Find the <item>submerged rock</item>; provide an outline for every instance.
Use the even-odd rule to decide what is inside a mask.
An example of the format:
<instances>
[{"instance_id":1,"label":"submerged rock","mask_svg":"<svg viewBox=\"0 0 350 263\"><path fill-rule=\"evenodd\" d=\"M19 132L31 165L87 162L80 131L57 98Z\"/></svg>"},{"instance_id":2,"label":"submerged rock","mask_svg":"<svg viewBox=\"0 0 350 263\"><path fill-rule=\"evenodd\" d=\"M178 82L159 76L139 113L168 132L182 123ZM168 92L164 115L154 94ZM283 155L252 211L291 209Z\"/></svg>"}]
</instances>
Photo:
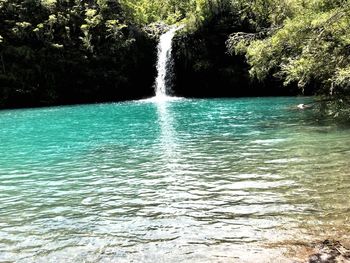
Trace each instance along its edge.
<instances>
[{"instance_id":1,"label":"submerged rock","mask_svg":"<svg viewBox=\"0 0 350 263\"><path fill-rule=\"evenodd\" d=\"M308 263L350 263L350 250L346 248L338 241L325 240L325 241L320 244L316 245L316 249L317 253L314 254L309 257Z\"/></svg>"}]
</instances>

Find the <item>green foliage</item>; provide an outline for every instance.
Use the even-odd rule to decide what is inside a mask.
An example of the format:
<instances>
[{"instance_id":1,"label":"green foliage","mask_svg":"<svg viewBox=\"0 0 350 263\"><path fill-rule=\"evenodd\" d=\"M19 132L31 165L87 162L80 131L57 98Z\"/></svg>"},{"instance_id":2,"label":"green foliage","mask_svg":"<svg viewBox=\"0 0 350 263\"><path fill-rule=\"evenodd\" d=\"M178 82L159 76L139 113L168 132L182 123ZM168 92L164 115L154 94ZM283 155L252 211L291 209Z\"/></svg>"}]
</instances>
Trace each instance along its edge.
<instances>
[{"instance_id":1,"label":"green foliage","mask_svg":"<svg viewBox=\"0 0 350 263\"><path fill-rule=\"evenodd\" d=\"M0 108L4 105L23 105L46 104L85 101L97 101L99 97L89 98L93 95L126 93L120 89L115 91L111 89L129 85L125 80L136 70L135 63L143 64L138 62L140 56L146 57L136 51L139 46L134 42L137 37L142 39L142 32L134 28L125 19L125 13L118 2L110 0L74 1L66 0L25 0L0 0ZM151 56L153 51L152 46L150 50Z\"/></svg>"},{"instance_id":2,"label":"green foliage","mask_svg":"<svg viewBox=\"0 0 350 263\"><path fill-rule=\"evenodd\" d=\"M126 11L129 18L140 25L146 25L157 22L162 22L170 25L178 23L185 24L190 29L195 30L206 21L211 19L212 14L216 13L225 6L230 4L230 0L166 0L162 1L156 0L121 0L121 4Z\"/></svg>"},{"instance_id":3,"label":"green foliage","mask_svg":"<svg viewBox=\"0 0 350 263\"><path fill-rule=\"evenodd\" d=\"M127 15L134 21L139 24L144 25L156 22L162 21L169 24L173 24L185 17L186 8L190 7L191 0L178 1L170 0L159 1L155 0L121 0L121 3L127 12Z\"/></svg>"},{"instance_id":4,"label":"green foliage","mask_svg":"<svg viewBox=\"0 0 350 263\"><path fill-rule=\"evenodd\" d=\"M269 11L270 32L264 35L259 34L259 30L253 34L246 34L241 37L233 35L228 42L228 47L231 52L246 54L247 61L251 66L250 75L261 80L271 75L284 80L285 86L296 82L302 90L314 83L318 84L317 92L321 94L328 94L332 95L348 93L349 68L350 62L349 52L350 42L350 7L348 1L341 1L314 0L310 1L274 1L279 6L287 4L287 15L278 23L274 18L278 14ZM277 29L272 28L277 24L281 23Z\"/></svg>"}]
</instances>

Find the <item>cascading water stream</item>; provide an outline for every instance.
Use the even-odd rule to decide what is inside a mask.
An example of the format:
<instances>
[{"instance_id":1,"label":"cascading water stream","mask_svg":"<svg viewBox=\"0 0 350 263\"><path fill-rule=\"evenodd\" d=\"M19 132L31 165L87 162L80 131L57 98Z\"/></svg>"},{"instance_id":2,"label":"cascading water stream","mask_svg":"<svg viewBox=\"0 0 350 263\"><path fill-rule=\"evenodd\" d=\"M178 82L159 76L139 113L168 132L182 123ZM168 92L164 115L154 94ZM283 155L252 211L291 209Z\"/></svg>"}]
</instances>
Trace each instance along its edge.
<instances>
[{"instance_id":1,"label":"cascading water stream","mask_svg":"<svg viewBox=\"0 0 350 263\"><path fill-rule=\"evenodd\" d=\"M169 96L171 92L171 83L173 74L172 69L172 65L173 61L172 56L172 41L176 31L182 28L173 26L167 32L161 35L158 46L157 77L155 83L155 97L151 100L156 102L158 116L161 133L160 138L160 148L166 166L169 171L174 171L179 169L178 160L178 154L174 125L174 117L171 110L171 103L166 102L176 100L177 98Z\"/></svg>"},{"instance_id":2,"label":"cascading water stream","mask_svg":"<svg viewBox=\"0 0 350 263\"><path fill-rule=\"evenodd\" d=\"M171 79L172 75L171 69L172 57L172 41L176 31L180 29L180 27L173 27L161 36L158 46L158 54L157 71L158 73L155 84L155 93L157 99L163 99L168 97L169 89L168 84Z\"/></svg>"}]
</instances>

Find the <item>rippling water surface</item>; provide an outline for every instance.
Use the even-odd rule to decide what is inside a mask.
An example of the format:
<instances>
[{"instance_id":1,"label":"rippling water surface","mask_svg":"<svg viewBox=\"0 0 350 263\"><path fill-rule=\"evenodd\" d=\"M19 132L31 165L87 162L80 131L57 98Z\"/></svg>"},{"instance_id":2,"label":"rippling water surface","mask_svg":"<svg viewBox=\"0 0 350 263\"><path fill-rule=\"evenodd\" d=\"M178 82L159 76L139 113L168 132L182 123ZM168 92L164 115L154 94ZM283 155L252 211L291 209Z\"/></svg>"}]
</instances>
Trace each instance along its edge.
<instances>
[{"instance_id":1,"label":"rippling water surface","mask_svg":"<svg viewBox=\"0 0 350 263\"><path fill-rule=\"evenodd\" d=\"M350 129L317 120L311 111L295 111L294 106L309 99L285 98L210 100L178 100L161 103L147 101L116 104L0 111L0 262L260 262L289 262L288 247L330 237L347 241L350 228L350 163Z\"/></svg>"}]
</instances>

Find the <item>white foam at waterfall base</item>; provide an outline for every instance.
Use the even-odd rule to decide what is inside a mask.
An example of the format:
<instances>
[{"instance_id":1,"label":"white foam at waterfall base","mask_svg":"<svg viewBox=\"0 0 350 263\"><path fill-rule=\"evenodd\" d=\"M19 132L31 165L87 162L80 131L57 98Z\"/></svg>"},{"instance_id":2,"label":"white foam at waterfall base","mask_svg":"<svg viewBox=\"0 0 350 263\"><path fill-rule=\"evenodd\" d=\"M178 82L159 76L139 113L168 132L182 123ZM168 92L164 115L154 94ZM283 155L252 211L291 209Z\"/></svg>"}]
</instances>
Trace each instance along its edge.
<instances>
[{"instance_id":1,"label":"white foam at waterfall base","mask_svg":"<svg viewBox=\"0 0 350 263\"><path fill-rule=\"evenodd\" d=\"M162 35L161 34L160 40L158 46L158 50L157 73L157 77L155 83L155 97L150 100L155 101L164 101L173 100L174 98L169 95L170 91L170 87L166 85L171 82L172 74L172 69L171 65L172 61L172 41L175 34L181 27L172 27L171 29Z\"/></svg>"}]
</instances>

